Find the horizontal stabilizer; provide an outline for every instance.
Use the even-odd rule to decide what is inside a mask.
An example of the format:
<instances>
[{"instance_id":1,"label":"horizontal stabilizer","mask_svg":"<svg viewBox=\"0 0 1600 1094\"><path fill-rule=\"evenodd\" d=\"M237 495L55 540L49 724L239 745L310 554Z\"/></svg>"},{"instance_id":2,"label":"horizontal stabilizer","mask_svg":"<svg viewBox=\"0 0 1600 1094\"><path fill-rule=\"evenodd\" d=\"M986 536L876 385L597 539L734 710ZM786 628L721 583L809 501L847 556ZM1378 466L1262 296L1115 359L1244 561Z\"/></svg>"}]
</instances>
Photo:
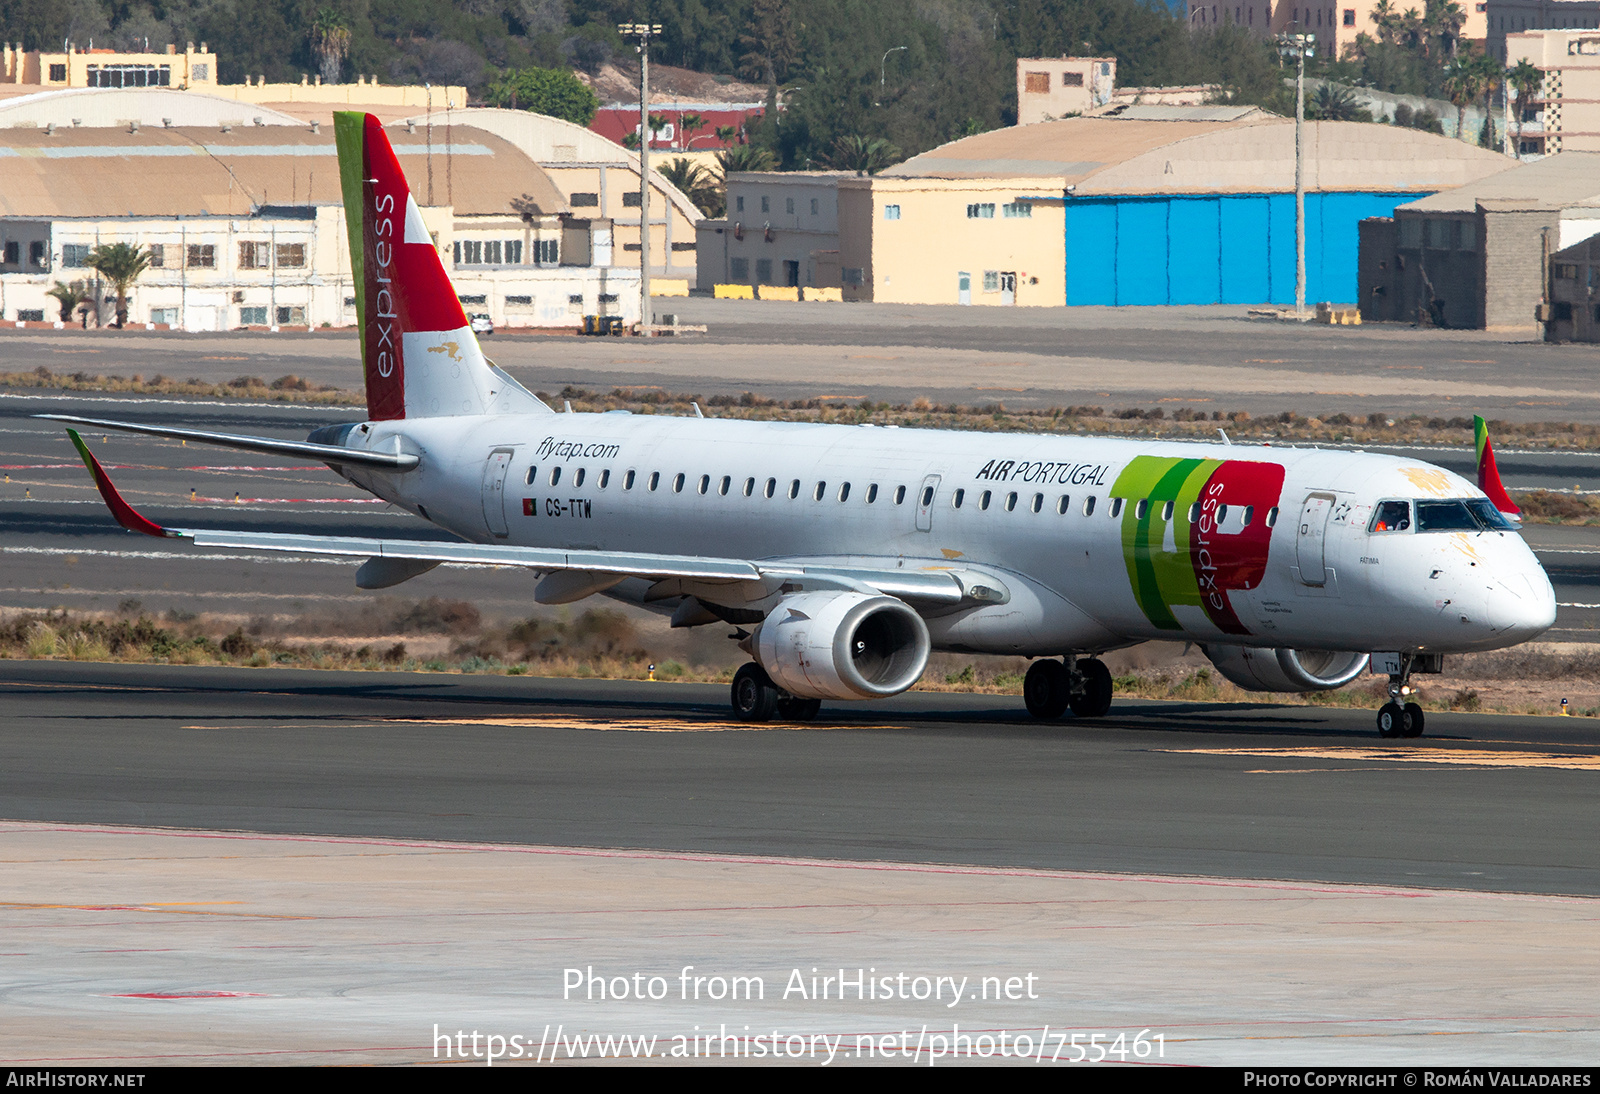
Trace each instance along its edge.
<instances>
[{"instance_id":1,"label":"horizontal stabilizer","mask_svg":"<svg viewBox=\"0 0 1600 1094\"><path fill-rule=\"evenodd\" d=\"M420 457L414 454L374 452L340 446L146 425L112 420L104 420L65 415L41 414L33 417L99 429L137 433L268 454L307 458L326 463L404 471L412 469L420 463Z\"/></svg>"}]
</instances>

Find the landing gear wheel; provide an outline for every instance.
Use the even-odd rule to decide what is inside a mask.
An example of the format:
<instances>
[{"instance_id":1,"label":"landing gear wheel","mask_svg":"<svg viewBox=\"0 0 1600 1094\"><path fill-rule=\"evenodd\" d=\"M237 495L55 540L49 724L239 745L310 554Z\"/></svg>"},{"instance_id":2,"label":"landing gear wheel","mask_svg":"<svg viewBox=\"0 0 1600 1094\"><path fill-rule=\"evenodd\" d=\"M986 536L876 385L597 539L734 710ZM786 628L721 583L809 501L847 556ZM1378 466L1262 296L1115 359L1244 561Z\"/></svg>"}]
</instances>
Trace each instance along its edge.
<instances>
[{"instance_id":1,"label":"landing gear wheel","mask_svg":"<svg viewBox=\"0 0 1600 1094\"><path fill-rule=\"evenodd\" d=\"M1082 690L1072 693L1069 704L1074 715L1081 718L1093 718L1105 716L1111 708L1113 689L1111 674L1103 662L1093 658L1079 661L1077 667L1082 679Z\"/></svg>"},{"instance_id":2,"label":"landing gear wheel","mask_svg":"<svg viewBox=\"0 0 1600 1094\"><path fill-rule=\"evenodd\" d=\"M772 719L778 708L780 693L764 669L757 662L750 662L740 668L733 679L731 690L731 703L735 717L741 720L755 722L764 722Z\"/></svg>"},{"instance_id":3,"label":"landing gear wheel","mask_svg":"<svg viewBox=\"0 0 1600 1094\"><path fill-rule=\"evenodd\" d=\"M1029 714L1038 719L1051 720L1058 719L1067 711L1071 698L1071 685L1070 676L1063 662L1053 660L1039 660L1029 668L1024 680L1023 695Z\"/></svg>"},{"instance_id":4,"label":"landing gear wheel","mask_svg":"<svg viewBox=\"0 0 1600 1094\"><path fill-rule=\"evenodd\" d=\"M1407 703L1403 708L1407 717L1403 736L1410 738L1415 738L1423 735L1425 718L1423 710L1418 703Z\"/></svg>"},{"instance_id":5,"label":"landing gear wheel","mask_svg":"<svg viewBox=\"0 0 1600 1094\"><path fill-rule=\"evenodd\" d=\"M1380 737L1389 738L1399 737L1405 735L1409 720L1404 707L1397 703L1391 702L1381 707L1377 715L1377 724Z\"/></svg>"},{"instance_id":6,"label":"landing gear wheel","mask_svg":"<svg viewBox=\"0 0 1600 1094\"><path fill-rule=\"evenodd\" d=\"M776 716L780 719L790 721L813 721L820 711L821 699L805 699L792 696L785 696L777 701Z\"/></svg>"}]
</instances>

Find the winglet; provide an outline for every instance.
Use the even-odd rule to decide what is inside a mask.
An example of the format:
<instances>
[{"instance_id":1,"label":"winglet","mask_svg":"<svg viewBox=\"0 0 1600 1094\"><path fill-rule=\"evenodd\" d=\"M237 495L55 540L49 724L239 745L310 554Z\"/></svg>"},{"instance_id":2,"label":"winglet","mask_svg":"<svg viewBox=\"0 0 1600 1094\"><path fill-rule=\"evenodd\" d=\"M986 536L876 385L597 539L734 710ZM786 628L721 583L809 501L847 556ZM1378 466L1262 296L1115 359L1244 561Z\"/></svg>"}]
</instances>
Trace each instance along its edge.
<instances>
[{"instance_id":1,"label":"winglet","mask_svg":"<svg viewBox=\"0 0 1600 1094\"><path fill-rule=\"evenodd\" d=\"M1520 519L1520 509L1510 498L1503 485L1498 470L1486 423L1482 416L1474 416L1474 429L1477 460L1477 484L1496 508L1506 515Z\"/></svg>"},{"instance_id":2,"label":"winglet","mask_svg":"<svg viewBox=\"0 0 1600 1094\"><path fill-rule=\"evenodd\" d=\"M124 529L158 537L177 537L178 533L151 522L135 510L123 499L98 461L89 450L76 431L69 428L67 431L80 456L89 470L99 491L115 519Z\"/></svg>"}]
</instances>

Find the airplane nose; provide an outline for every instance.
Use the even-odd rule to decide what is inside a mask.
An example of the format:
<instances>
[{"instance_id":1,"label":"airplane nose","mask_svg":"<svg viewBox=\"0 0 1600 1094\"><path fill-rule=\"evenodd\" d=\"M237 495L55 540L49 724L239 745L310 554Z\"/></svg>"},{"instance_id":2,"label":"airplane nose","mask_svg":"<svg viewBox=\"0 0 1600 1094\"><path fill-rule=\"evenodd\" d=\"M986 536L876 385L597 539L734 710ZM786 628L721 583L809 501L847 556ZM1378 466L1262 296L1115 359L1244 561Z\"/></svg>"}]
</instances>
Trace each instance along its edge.
<instances>
[{"instance_id":1,"label":"airplane nose","mask_svg":"<svg viewBox=\"0 0 1600 1094\"><path fill-rule=\"evenodd\" d=\"M1531 640L1550 628L1555 622L1557 611L1554 589L1541 566L1509 576L1495 583L1489 592L1483 611L1483 620L1498 636L1516 644Z\"/></svg>"}]
</instances>

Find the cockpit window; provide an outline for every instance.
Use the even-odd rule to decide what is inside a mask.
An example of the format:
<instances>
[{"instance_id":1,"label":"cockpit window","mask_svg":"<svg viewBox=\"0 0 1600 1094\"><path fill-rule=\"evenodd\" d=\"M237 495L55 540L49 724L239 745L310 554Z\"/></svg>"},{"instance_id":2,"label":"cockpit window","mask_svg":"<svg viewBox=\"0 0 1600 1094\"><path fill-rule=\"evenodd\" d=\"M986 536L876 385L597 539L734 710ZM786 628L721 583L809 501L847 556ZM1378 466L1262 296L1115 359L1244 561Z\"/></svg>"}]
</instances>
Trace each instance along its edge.
<instances>
[{"instance_id":1,"label":"cockpit window","mask_svg":"<svg viewBox=\"0 0 1600 1094\"><path fill-rule=\"evenodd\" d=\"M1408 531L1411 525L1410 502L1402 500L1381 501L1376 507L1369 531L1375 533Z\"/></svg>"},{"instance_id":2,"label":"cockpit window","mask_svg":"<svg viewBox=\"0 0 1600 1094\"><path fill-rule=\"evenodd\" d=\"M1467 507L1486 529L1500 531L1518 531L1518 526L1501 513L1487 497L1466 500Z\"/></svg>"},{"instance_id":3,"label":"cockpit window","mask_svg":"<svg viewBox=\"0 0 1600 1094\"><path fill-rule=\"evenodd\" d=\"M1433 532L1460 531L1476 532L1482 530L1482 526L1468 509L1463 500L1420 500L1416 502L1417 530L1422 533Z\"/></svg>"}]
</instances>

